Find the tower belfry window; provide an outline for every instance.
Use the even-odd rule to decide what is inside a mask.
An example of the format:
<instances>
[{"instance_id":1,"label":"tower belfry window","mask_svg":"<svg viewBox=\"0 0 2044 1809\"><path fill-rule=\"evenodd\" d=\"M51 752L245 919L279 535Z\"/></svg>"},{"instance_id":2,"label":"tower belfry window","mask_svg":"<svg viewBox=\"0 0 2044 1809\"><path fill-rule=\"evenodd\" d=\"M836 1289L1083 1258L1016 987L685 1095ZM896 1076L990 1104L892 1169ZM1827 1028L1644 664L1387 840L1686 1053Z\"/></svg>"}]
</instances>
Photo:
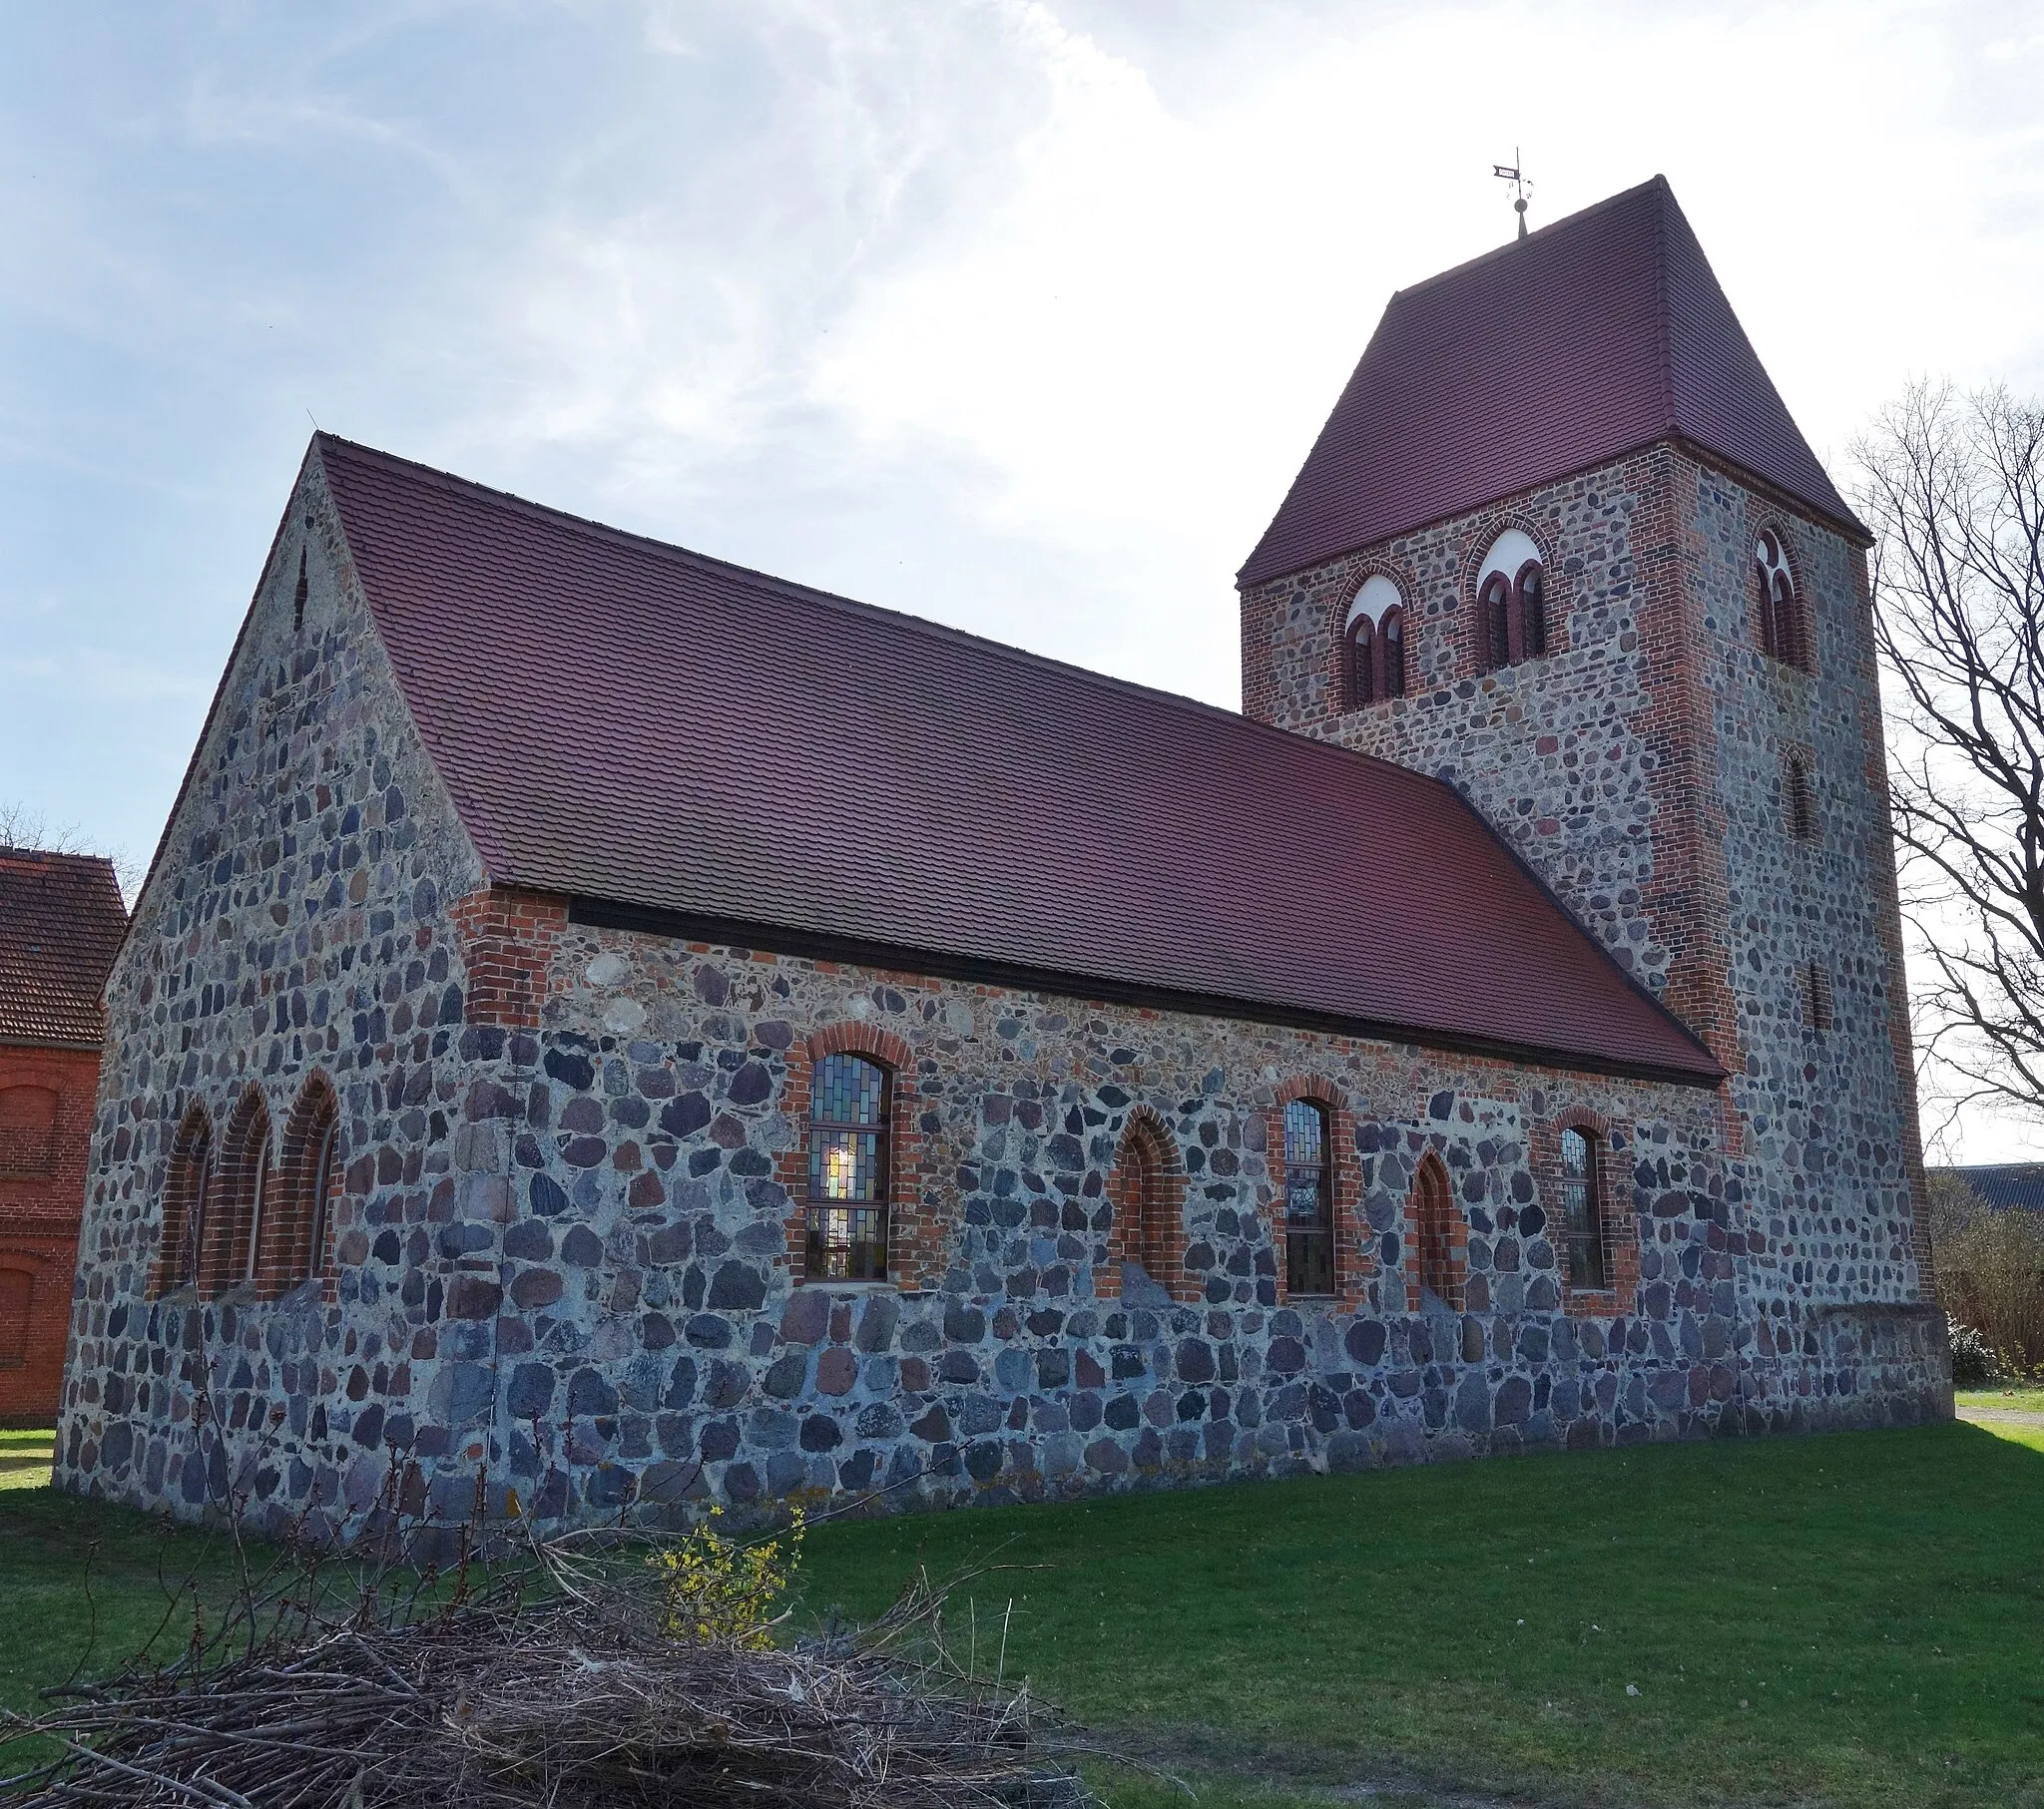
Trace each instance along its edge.
<instances>
[{"instance_id":1,"label":"tower belfry window","mask_svg":"<svg viewBox=\"0 0 2044 1809\"><path fill-rule=\"evenodd\" d=\"M1406 655L1401 594L1393 581L1379 574L1368 578L1349 605L1343 629L1341 669L1342 706L1353 711L1380 700L1406 694Z\"/></svg>"},{"instance_id":2,"label":"tower belfry window","mask_svg":"<svg viewBox=\"0 0 2044 1809\"><path fill-rule=\"evenodd\" d=\"M1480 568L1478 587L1478 638L1481 662L1485 670L1494 670L1544 656L1548 650L1548 629L1543 556L1537 544L1523 530L1508 529L1493 542Z\"/></svg>"},{"instance_id":3,"label":"tower belfry window","mask_svg":"<svg viewBox=\"0 0 2044 1809\"><path fill-rule=\"evenodd\" d=\"M1784 540L1776 529L1764 529L1755 542L1754 562L1759 593L1759 633L1762 651L1784 664L1806 669L1807 656L1800 604Z\"/></svg>"}]
</instances>

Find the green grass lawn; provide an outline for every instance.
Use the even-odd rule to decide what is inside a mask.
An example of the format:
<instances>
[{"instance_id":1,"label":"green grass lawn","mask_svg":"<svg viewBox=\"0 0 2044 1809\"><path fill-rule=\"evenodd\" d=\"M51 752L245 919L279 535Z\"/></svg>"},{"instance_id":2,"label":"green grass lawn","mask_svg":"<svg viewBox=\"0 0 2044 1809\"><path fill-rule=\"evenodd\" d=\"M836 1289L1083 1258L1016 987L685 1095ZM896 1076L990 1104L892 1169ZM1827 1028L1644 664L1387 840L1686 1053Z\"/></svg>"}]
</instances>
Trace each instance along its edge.
<instances>
[{"instance_id":1,"label":"green grass lawn","mask_svg":"<svg viewBox=\"0 0 2044 1809\"><path fill-rule=\"evenodd\" d=\"M2044 1386L1997 1386L1957 1391L1955 1398L1958 1406L2044 1414Z\"/></svg>"},{"instance_id":2,"label":"green grass lawn","mask_svg":"<svg viewBox=\"0 0 2044 1809\"><path fill-rule=\"evenodd\" d=\"M808 1609L876 1612L917 1558L940 1577L991 1561L1016 1568L982 1579L954 1605L954 1622L975 1615L983 1654L1012 1598L1007 1664L1092 1725L1146 1733L1195 1758L1306 1780L1384 1776L1644 1804L2044 1805L2044 1433L1954 1425L1907 1432L1671 1446L820 1527L811 1534L803 1581Z\"/></svg>"},{"instance_id":3,"label":"green grass lawn","mask_svg":"<svg viewBox=\"0 0 2044 1809\"><path fill-rule=\"evenodd\" d=\"M47 1429L33 1430L0 1430L0 1490L46 1487L49 1481L54 1452L54 1432Z\"/></svg>"},{"instance_id":4,"label":"green grass lawn","mask_svg":"<svg viewBox=\"0 0 2044 1809\"><path fill-rule=\"evenodd\" d=\"M878 1612L918 1558L936 1576L1001 1564L952 1599L953 1630L976 1628L986 1666L1011 1600L1006 1666L1088 1723L1187 1767L1207 1809L1271 1809L1311 1800L1310 1785L1367 1779L1557 1796L1572 1805L1813 1804L2044 1809L2044 1428L1952 1425L1909 1432L1657 1447L815 1527L801 1582L804 1611ZM221 1599L231 1577L226 1542L32 1487L0 1494L0 1703L28 1709L38 1687L69 1674L88 1638L82 1579L90 1550L98 1625L92 1671L131 1655L164 1620L158 1567ZM1109 1779L1115 1809L1159 1809L1176 1798L1155 1782ZM172 1645L190 1635L189 1606L162 1635Z\"/></svg>"}]
</instances>

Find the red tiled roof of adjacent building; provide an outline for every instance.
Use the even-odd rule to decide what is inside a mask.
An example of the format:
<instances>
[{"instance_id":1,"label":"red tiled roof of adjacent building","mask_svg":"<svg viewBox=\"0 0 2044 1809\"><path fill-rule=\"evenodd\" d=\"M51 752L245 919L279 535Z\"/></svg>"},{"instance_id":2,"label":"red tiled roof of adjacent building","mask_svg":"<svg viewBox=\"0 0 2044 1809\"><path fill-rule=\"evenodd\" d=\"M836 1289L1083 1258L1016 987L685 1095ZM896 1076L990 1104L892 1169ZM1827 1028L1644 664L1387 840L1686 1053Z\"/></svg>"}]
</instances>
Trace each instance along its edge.
<instances>
[{"instance_id":1,"label":"red tiled roof of adjacent building","mask_svg":"<svg viewBox=\"0 0 2044 1809\"><path fill-rule=\"evenodd\" d=\"M1206 1002L1209 1010L1709 1083L1722 1072L1705 1048L1615 965L1453 790L1435 779L1210 707L585 522L321 434L314 440L357 573L419 732L493 881L703 923L753 927L757 947L864 949L900 968L1037 978L1082 995Z\"/></svg>"},{"instance_id":2,"label":"red tiled roof of adjacent building","mask_svg":"<svg viewBox=\"0 0 2044 1809\"><path fill-rule=\"evenodd\" d=\"M106 858L0 847L0 1042L99 1046L103 1038L102 990L126 930L126 910L112 864Z\"/></svg>"},{"instance_id":3,"label":"red tiled roof of adjacent building","mask_svg":"<svg viewBox=\"0 0 2044 1809\"><path fill-rule=\"evenodd\" d=\"M1800 434L1748 338L1663 176L1395 294L1271 525L1239 575L1242 584L1261 583L1475 509L1664 440L1683 441L1774 487L1863 544L1868 537Z\"/></svg>"}]
</instances>

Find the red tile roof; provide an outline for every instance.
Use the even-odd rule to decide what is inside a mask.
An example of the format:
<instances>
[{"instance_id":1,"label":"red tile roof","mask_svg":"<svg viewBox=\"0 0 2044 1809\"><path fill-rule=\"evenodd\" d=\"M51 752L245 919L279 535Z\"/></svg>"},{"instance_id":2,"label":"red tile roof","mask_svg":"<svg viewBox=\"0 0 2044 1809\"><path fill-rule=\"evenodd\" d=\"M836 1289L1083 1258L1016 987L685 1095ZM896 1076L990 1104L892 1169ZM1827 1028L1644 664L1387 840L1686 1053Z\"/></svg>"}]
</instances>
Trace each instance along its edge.
<instances>
[{"instance_id":1,"label":"red tile roof","mask_svg":"<svg viewBox=\"0 0 2044 1809\"><path fill-rule=\"evenodd\" d=\"M103 1037L102 991L126 929L126 912L112 864L103 858L0 847L0 1042L99 1046Z\"/></svg>"},{"instance_id":2,"label":"red tile roof","mask_svg":"<svg viewBox=\"0 0 2044 1809\"><path fill-rule=\"evenodd\" d=\"M1440 781L1209 707L582 521L321 434L315 441L361 583L422 738L495 882L784 933L783 944L842 944L1050 979L1082 994L1204 1000L1252 1019L1324 1023L1424 1042L1543 1053L1562 1063L1715 1081L1718 1064L1569 918L1465 803Z\"/></svg>"},{"instance_id":3,"label":"red tile roof","mask_svg":"<svg viewBox=\"0 0 2044 1809\"><path fill-rule=\"evenodd\" d=\"M1393 295L1357 366L1271 525L1238 576L1245 585L1279 577L1668 439L1684 440L1765 481L1863 543L1869 538L1803 439L1750 343L1664 177L1649 182Z\"/></svg>"}]
</instances>

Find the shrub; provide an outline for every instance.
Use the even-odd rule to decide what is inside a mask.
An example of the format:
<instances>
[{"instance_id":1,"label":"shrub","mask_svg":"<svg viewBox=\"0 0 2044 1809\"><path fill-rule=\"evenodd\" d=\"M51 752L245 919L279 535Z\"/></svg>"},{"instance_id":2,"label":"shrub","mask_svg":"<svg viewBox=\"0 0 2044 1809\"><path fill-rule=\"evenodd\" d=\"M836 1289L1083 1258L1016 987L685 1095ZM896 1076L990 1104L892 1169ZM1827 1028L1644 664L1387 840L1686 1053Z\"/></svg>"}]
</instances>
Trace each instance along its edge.
<instances>
[{"instance_id":1,"label":"shrub","mask_svg":"<svg viewBox=\"0 0 2044 1809\"><path fill-rule=\"evenodd\" d=\"M1972 1388L1985 1386L1995 1375L1992 1353L1979 1332L1955 1318L1948 1318L1948 1327L1952 1377L1955 1388Z\"/></svg>"},{"instance_id":2,"label":"shrub","mask_svg":"<svg viewBox=\"0 0 2044 1809\"><path fill-rule=\"evenodd\" d=\"M725 1642L752 1649L764 1649L773 1644L774 1606L798 1567L805 1525L799 1505L785 1535L740 1544L717 1533L713 1523L724 1511L716 1506L679 1543L657 1550L649 1561L660 1574L663 1629L670 1637L708 1643Z\"/></svg>"},{"instance_id":3,"label":"shrub","mask_svg":"<svg viewBox=\"0 0 2044 1809\"><path fill-rule=\"evenodd\" d=\"M1974 1330L2001 1374L2022 1378L2044 1372L2044 1214L2015 1209L1998 1211L1985 1207L1961 1183L1956 1193L1933 1182L1931 1223L1940 1285L1950 1319ZM1954 1361L1959 1361L1955 1330Z\"/></svg>"}]
</instances>

